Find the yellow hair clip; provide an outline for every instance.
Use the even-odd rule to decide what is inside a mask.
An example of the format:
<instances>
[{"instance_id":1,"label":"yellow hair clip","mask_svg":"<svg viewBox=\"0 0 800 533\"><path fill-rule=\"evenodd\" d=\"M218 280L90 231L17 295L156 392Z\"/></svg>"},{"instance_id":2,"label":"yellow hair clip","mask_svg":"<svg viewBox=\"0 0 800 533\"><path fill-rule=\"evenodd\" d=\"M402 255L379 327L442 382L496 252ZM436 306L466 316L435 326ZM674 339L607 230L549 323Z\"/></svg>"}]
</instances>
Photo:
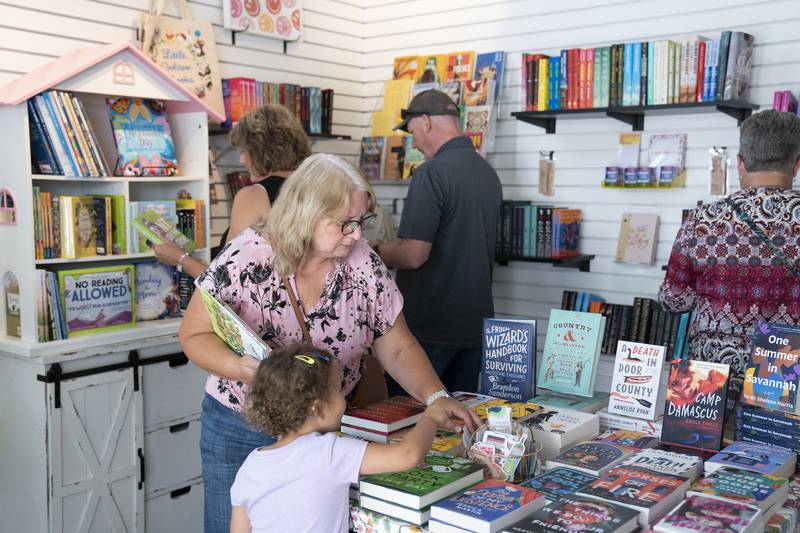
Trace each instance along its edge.
<instances>
[{"instance_id":1,"label":"yellow hair clip","mask_svg":"<svg viewBox=\"0 0 800 533\"><path fill-rule=\"evenodd\" d=\"M295 355L294 358L303 362L309 365L312 365L316 363L316 360L312 357L308 355Z\"/></svg>"}]
</instances>

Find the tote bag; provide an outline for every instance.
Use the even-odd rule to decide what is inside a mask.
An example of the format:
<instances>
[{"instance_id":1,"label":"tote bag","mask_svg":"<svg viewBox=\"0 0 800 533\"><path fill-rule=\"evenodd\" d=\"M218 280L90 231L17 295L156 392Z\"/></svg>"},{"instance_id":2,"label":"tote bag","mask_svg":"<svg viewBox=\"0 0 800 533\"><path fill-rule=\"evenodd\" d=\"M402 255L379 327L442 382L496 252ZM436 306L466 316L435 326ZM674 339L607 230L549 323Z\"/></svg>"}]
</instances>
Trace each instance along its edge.
<instances>
[{"instance_id":1,"label":"tote bag","mask_svg":"<svg viewBox=\"0 0 800 533\"><path fill-rule=\"evenodd\" d=\"M175 0L180 18L162 16L166 0L150 0L148 12L141 15L139 26L140 50L167 72L176 80L220 115L225 116L221 83L216 45L213 31L210 21L191 19L186 0Z\"/></svg>"}]
</instances>

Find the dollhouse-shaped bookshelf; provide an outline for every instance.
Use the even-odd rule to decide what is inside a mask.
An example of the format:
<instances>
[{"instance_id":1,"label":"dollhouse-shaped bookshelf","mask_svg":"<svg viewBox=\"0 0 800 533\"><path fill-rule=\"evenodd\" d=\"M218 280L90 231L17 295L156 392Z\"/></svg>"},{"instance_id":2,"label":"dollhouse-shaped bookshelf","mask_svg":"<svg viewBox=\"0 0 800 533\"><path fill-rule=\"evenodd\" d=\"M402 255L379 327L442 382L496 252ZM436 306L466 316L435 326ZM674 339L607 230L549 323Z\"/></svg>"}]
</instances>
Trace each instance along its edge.
<instances>
[{"instance_id":1,"label":"dollhouse-shaped bookshelf","mask_svg":"<svg viewBox=\"0 0 800 533\"><path fill-rule=\"evenodd\" d=\"M130 240L131 230L128 206L130 202L177 198L181 190L190 193L192 198L203 200L208 210L208 120L220 122L223 118L188 91L130 44L121 43L76 50L0 88L0 153L3 163L0 169L0 183L12 191L16 204L16 225L0 225L0 277L7 273L17 278L21 338L7 335L5 311L0 313L0 352L31 357L45 357L68 353L100 351L104 346L162 337L176 337L179 319L142 322L131 328L49 342L39 342L37 334L37 298L39 290L35 269L55 270L135 263L152 257L153 253L132 253L68 259L36 259L34 240L34 186L54 195L118 195L124 197L126 234ZM68 91L79 99L94 130L100 150L112 169L118 156L106 104L106 97L119 96L160 100L164 102L178 161L179 174L175 176L87 177L35 174L31 161L31 128L27 104L28 100L49 89ZM195 251L194 257L209 260L208 247ZM209 213L206 211L204 227L209 228Z\"/></svg>"}]
</instances>

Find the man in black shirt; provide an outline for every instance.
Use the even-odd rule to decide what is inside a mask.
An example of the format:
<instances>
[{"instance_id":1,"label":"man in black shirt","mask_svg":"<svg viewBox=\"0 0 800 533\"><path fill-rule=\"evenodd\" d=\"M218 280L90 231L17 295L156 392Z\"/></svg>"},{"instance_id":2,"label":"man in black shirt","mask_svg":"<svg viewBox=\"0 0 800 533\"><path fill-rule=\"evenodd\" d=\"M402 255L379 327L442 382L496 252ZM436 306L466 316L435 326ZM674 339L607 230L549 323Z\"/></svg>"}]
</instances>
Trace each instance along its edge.
<instances>
[{"instance_id":1,"label":"man in black shirt","mask_svg":"<svg viewBox=\"0 0 800 533\"><path fill-rule=\"evenodd\" d=\"M461 131L458 109L446 93L430 89L417 95L402 113L403 122L396 127L413 134L415 147L422 151L427 161L416 169L410 184L398 233L399 241L392 244L377 244L376 249L388 267L397 269L397 284L405 299L404 312L410 329L427 353L435 370L449 390L476 391L481 357L482 319L494 316L492 285L496 230L501 207L502 190L499 178L487 161L476 152L470 140ZM399 393L402 389L390 381L390 393Z\"/></svg>"}]
</instances>

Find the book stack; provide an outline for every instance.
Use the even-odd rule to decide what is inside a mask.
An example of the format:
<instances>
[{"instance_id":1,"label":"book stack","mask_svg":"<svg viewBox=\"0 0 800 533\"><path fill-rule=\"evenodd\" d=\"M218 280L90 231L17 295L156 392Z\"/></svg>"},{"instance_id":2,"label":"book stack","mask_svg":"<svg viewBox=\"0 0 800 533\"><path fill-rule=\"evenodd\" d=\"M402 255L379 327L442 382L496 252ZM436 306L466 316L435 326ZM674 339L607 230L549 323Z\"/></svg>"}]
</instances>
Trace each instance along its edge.
<instances>
[{"instance_id":1,"label":"book stack","mask_svg":"<svg viewBox=\"0 0 800 533\"><path fill-rule=\"evenodd\" d=\"M628 416L609 413L607 408L597 411L601 431L616 430L629 430L644 433L655 437L660 438L663 425L663 415L651 421Z\"/></svg>"},{"instance_id":2,"label":"book stack","mask_svg":"<svg viewBox=\"0 0 800 533\"><path fill-rule=\"evenodd\" d=\"M723 31L719 39L711 40L699 35L689 36L679 42L668 40L623 43L594 48L562 50L559 56L551 57L542 54L522 53L522 100L525 111L543 111L557 109L585 109L630 106L658 105L745 99L748 93L754 40L752 35L736 31Z\"/></svg>"},{"instance_id":3,"label":"book stack","mask_svg":"<svg viewBox=\"0 0 800 533\"><path fill-rule=\"evenodd\" d=\"M797 99L791 91L787 90L780 91L775 91L773 95L773 109L780 111L796 114L798 110Z\"/></svg>"},{"instance_id":4,"label":"book stack","mask_svg":"<svg viewBox=\"0 0 800 533\"><path fill-rule=\"evenodd\" d=\"M358 532L403 533L429 533L428 529L422 526L415 525L359 506L357 503L358 498L351 498L350 509L350 530Z\"/></svg>"},{"instance_id":5,"label":"book stack","mask_svg":"<svg viewBox=\"0 0 800 533\"><path fill-rule=\"evenodd\" d=\"M599 432L599 416L593 414L564 409L544 408L520 420L520 422L530 428L536 443L541 444L540 460L545 461L557 455L563 450L575 443L595 437Z\"/></svg>"},{"instance_id":6,"label":"book stack","mask_svg":"<svg viewBox=\"0 0 800 533\"><path fill-rule=\"evenodd\" d=\"M500 259L527 258L565 258L579 255L581 215L581 209L556 208L552 206L537 205L524 201L504 201L498 225L495 254Z\"/></svg>"},{"instance_id":7,"label":"book stack","mask_svg":"<svg viewBox=\"0 0 800 533\"><path fill-rule=\"evenodd\" d=\"M706 461L704 465L705 476L709 476L721 468L730 468L754 472L759 474L789 478L795 471L797 456L795 452L777 447L741 441L736 441Z\"/></svg>"},{"instance_id":8,"label":"book stack","mask_svg":"<svg viewBox=\"0 0 800 533\"><path fill-rule=\"evenodd\" d=\"M246 77L237 77L222 80L223 99L227 118L221 125L223 130L228 130L241 118L249 112L268 104L280 104L287 108L301 123L307 134L331 135L334 90L315 87L302 87L295 84L262 82Z\"/></svg>"},{"instance_id":9,"label":"book stack","mask_svg":"<svg viewBox=\"0 0 800 533\"><path fill-rule=\"evenodd\" d=\"M418 421L424 410L424 405L408 396L397 396L366 407L351 409L345 412L342 418L342 423L340 431L349 435L357 436L374 442L389 443L395 432L413 425Z\"/></svg>"},{"instance_id":10,"label":"book stack","mask_svg":"<svg viewBox=\"0 0 800 533\"><path fill-rule=\"evenodd\" d=\"M92 126L80 100L72 94L64 91L48 90L28 100L28 114L31 133L31 161L34 172L40 174L85 177L110 176L111 172L100 148Z\"/></svg>"}]
</instances>

